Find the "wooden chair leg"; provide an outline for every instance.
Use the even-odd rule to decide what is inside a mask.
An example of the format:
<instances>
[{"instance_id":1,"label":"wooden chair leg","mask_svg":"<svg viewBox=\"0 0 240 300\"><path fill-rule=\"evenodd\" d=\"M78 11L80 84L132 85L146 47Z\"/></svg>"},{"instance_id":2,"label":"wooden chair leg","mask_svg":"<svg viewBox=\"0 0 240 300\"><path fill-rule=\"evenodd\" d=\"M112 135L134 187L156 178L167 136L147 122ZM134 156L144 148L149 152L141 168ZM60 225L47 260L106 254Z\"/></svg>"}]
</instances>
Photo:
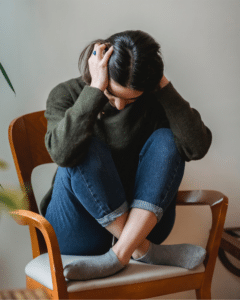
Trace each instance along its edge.
<instances>
[{"instance_id":1,"label":"wooden chair leg","mask_svg":"<svg viewBox=\"0 0 240 300\"><path fill-rule=\"evenodd\" d=\"M60 299L58 292L54 291L51 290L42 285L31 278L27 276L26 277L26 285L27 289L31 290L42 289L48 296L47 300L48 299L53 299L55 300ZM63 297L60 298L63 299L67 299L69 298Z\"/></svg>"},{"instance_id":2,"label":"wooden chair leg","mask_svg":"<svg viewBox=\"0 0 240 300\"><path fill-rule=\"evenodd\" d=\"M199 289L195 290L196 294L196 298L199 299L211 299L211 287L203 286Z\"/></svg>"}]
</instances>

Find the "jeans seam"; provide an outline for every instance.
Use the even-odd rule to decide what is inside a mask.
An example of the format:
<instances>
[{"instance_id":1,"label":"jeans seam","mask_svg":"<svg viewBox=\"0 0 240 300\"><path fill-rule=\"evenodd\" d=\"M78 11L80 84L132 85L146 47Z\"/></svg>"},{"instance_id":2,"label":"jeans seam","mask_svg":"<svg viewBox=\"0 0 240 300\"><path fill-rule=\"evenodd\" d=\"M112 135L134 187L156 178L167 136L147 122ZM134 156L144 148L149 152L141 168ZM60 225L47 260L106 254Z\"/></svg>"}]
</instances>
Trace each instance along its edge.
<instances>
[{"instance_id":1,"label":"jeans seam","mask_svg":"<svg viewBox=\"0 0 240 300\"><path fill-rule=\"evenodd\" d=\"M107 214L108 212L107 213L103 207L102 208L101 202L100 204L94 196L90 188L83 175L81 168L78 166L77 167L80 172L81 176L83 179L86 185L86 186L90 193L95 203L97 204L104 214Z\"/></svg>"},{"instance_id":2,"label":"jeans seam","mask_svg":"<svg viewBox=\"0 0 240 300\"><path fill-rule=\"evenodd\" d=\"M177 172L181 162L181 156L178 164L174 171L175 171L175 173L173 177L172 181L167 188L167 191L163 200L162 201L164 202L170 190L174 180L177 174Z\"/></svg>"},{"instance_id":3,"label":"jeans seam","mask_svg":"<svg viewBox=\"0 0 240 300\"><path fill-rule=\"evenodd\" d=\"M60 178L61 182L65 189L67 189L65 182L63 179L63 176L60 176ZM69 172L67 175L67 176L69 180ZM72 190L72 187L71 189L71 193L74 194ZM67 169L67 171L68 171L68 170Z\"/></svg>"}]
</instances>

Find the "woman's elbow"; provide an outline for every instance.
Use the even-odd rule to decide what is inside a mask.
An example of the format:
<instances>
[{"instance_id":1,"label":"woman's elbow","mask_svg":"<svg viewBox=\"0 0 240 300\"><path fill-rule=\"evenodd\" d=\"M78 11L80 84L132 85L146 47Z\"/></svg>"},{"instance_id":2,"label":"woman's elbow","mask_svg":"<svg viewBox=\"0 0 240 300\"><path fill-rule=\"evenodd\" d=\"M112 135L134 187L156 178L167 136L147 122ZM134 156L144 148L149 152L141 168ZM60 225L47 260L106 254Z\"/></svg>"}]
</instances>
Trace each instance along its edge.
<instances>
[{"instance_id":1,"label":"woman's elbow","mask_svg":"<svg viewBox=\"0 0 240 300\"><path fill-rule=\"evenodd\" d=\"M207 128L208 129L208 133L205 137L201 142L197 148L195 152L195 154L193 160L199 160L206 156L206 155L208 152L212 143L212 135L211 131Z\"/></svg>"}]
</instances>

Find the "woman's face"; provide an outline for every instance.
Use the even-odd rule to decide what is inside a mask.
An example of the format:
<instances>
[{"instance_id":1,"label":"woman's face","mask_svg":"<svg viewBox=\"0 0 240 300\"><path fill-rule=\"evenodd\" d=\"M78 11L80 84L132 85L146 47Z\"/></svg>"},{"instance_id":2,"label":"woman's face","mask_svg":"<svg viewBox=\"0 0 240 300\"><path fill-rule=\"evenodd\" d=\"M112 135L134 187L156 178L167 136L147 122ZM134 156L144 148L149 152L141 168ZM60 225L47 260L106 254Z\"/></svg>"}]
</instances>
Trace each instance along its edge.
<instances>
[{"instance_id":1,"label":"woman's face","mask_svg":"<svg viewBox=\"0 0 240 300\"><path fill-rule=\"evenodd\" d=\"M109 84L107 88L104 92L104 93L109 100L110 104L114 107L120 110L124 109L126 105L135 102L139 96L143 95L143 91L138 91L127 88L120 85L111 79L109 79Z\"/></svg>"}]
</instances>

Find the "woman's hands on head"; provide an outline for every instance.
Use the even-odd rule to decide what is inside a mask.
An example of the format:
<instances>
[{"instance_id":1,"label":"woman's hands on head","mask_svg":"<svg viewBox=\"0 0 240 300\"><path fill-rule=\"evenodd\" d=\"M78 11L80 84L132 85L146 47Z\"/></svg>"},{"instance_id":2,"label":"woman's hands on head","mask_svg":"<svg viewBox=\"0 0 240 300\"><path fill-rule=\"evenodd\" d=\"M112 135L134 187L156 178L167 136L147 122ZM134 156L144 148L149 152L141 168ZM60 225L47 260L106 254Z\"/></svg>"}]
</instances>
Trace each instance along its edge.
<instances>
[{"instance_id":1,"label":"woman's hands on head","mask_svg":"<svg viewBox=\"0 0 240 300\"><path fill-rule=\"evenodd\" d=\"M89 70L91 77L91 82L90 86L98 88L104 92L105 91L107 87L109 82L108 73L108 69L107 67L109 59L113 52L113 46L111 46L104 54L104 51L107 46L106 44L95 43L93 51L96 51L96 55L92 54L88 60ZM160 89L164 88L169 82L167 78L166 78L164 74L159 83L159 85Z\"/></svg>"},{"instance_id":2,"label":"woman's hands on head","mask_svg":"<svg viewBox=\"0 0 240 300\"><path fill-rule=\"evenodd\" d=\"M113 47L112 45L104 55L104 50L106 46L107 45L98 43L94 45L94 50L92 51L96 51L96 55L92 54L88 60L89 69L91 77L91 82L90 86L98 88L104 92L108 85L108 71L107 64L108 66L108 61L113 51Z\"/></svg>"}]
</instances>

